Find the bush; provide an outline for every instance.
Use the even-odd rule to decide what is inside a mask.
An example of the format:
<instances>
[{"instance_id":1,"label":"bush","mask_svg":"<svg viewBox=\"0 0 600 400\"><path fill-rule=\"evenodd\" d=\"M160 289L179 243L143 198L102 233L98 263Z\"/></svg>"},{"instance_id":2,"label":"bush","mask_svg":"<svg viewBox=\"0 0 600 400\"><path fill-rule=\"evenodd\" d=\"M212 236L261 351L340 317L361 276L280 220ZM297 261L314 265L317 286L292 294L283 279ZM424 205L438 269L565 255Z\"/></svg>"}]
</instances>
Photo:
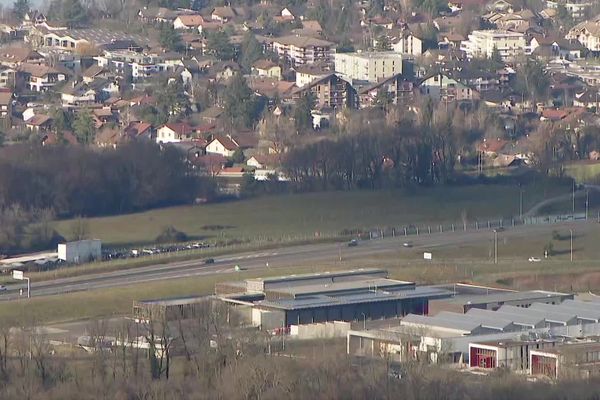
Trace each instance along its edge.
<instances>
[{"instance_id":1,"label":"bush","mask_svg":"<svg viewBox=\"0 0 600 400\"><path fill-rule=\"evenodd\" d=\"M165 227L157 237L155 241L158 243L169 243L184 242L188 240L188 236L184 232L178 231L174 226Z\"/></svg>"}]
</instances>

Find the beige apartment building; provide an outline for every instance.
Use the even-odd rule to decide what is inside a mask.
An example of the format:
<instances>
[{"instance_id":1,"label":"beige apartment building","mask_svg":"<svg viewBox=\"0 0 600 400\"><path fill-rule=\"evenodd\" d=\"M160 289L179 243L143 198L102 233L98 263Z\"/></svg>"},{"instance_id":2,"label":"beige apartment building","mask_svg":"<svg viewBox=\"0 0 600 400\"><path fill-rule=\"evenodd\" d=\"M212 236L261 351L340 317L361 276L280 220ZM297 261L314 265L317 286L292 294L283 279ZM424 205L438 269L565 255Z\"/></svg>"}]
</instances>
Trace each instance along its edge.
<instances>
[{"instance_id":1,"label":"beige apartment building","mask_svg":"<svg viewBox=\"0 0 600 400\"><path fill-rule=\"evenodd\" d=\"M479 57L491 57L495 47L503 60L506 61L514 60L523 55L526 45L524 35L520 33L501 30L479 30L473 32L469 35L468 40L461 43L461 50L465 51L468 58Z\"/></svg>"},{"instance_id":2,"label":"beige apartment building","mask_svg":"<svg viewBox=\"0 0 600 400\"><path fill-rule=\"evenodd\" d=\"M335 54L335 71L348 78L353 80L373 82L377 82L378 80L388 78L402 73L402 55L392 52L369 52L357 53L339 53Z\"/></svg>"}]
</instances>

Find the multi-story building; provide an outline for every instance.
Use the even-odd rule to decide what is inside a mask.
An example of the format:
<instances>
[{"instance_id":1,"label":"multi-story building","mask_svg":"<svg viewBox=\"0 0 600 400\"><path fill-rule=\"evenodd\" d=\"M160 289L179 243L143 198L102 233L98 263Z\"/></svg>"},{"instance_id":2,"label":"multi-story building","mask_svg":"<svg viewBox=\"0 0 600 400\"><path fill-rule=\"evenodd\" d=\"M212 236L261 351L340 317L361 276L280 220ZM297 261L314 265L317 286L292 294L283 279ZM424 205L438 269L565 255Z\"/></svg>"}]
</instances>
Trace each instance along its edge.
<instances>
[{"instance_id":1,"label":"multi-story building","mask_svg":"<svg viewBox=\"0 0 600 400\"><path fill-rule=\"evenodd\" d=\"M422 81L419 87L422 95L429 96L436 100L444 102L461 101L467 101L474 100L479 98L479 93L455 79L443 74L434 74L422 80Z\"/></svg>"},{"instance_id":2,"label":"multi-story building","mask_svg":"<svg viewBox=\"0 0 600 400\"><path fill-rule=\"evenodd\" d=\"M267 41L267 46L272 46L272 50L279 56L283 58L293 66L300 65L315 64L313 63L322 62L329 65L333 65L335 50L334 43L320 39L293 35L272 39L269 44Z\"/></svg>"},{"instance_id":3,"label":"multi-story building","mask_svg":"<svg viewBox=\"0 0 600 400\"><path fill-rule=\"evenodd\" d=\"M510 61L524 55L526 43L523 33L495 30L478 30L469 35L468 40L461 42L461 48L466 54L468 58L481 57L491 57L495 48L499 53L501 58L505 61Z\"/></svg>"},{"instance_id":4,"label":"multi-story building","mask_svg":"<svg viewBox=\"0 0 600 400\"><path fill-rule=\"evenodd\" d=\"M574 20L580 20L585 18L587 11L592 7L592 2L588 0L546 0L546 7L552 9L556 9L560 6L564 6Z\"/></svg>"},{"instance_id":5,"label":"multi-story building","mask_svg":"<svg viewBox=\"0 0 600 400\"><path fill-rule=\"evenodd\" d=\"M363 53L339 53L335 54L335 71L352 80L374 82L402 73L402 55L392 52L367 52Z\"/></svg>"},{"instance_id":6,"label":"multi-story building","mask_svg":"<svg viewBox=\"0 0 600 400\"><path fill-rule=\"evenodd\" d=\"M335 74L331 74L319 79L317 79L309 84L295 90L291 95L297 99L310 93L314 96L317 107L346 108L344 107L355 108L358 102L356 91L349 82Z\"/></svg>"},{"instance_id":7,"label":"multi-story building","mask_svg":"<svg viewBox=\"0 0 600 400\"><path fill-rule=\"evenodd\" d=\"M414 86L412 82L405 80L401 73L380 81L374 84L361 89L358 92L361 108L376 106L377 100L380 93L385 93L390 99L393 104L410 103L413 98Z\"/></svg>"},{"instance_id":8,"label":"multi-story building","mask_svg":"<svg viewBox=\"0 0 600 400\"><path fill-rule=\"evenodd\" d=\"M414 56L420 56L423 52L423 40L417 37L412 34L408 34L402 36L397 42L392 45L393 50L399 53Z\"/></svg>"},{"instance_id":9,"label":"multi-story building","mask_svg":"<svg viewBox=\"0 0 600 400\"><path fill-rule=\"evenodd\" d=\"M584 46L593 53L598 54L600 51L600 16L594 17L594 19L580 23L573 27L566 35L566 39L579 41Z\"/></svg>"},{"instance_id":10,"label":"multi-story building","mask_svg":"<svg viewBox=\"0 0 600 400\"><path fill-rule=\"evenodd\" d=\"M99 66L110 70L119 75L130 75L134 81L142 79L148 78L158 73L175 70L177 65L164 59L162 56L156 55L146 54L139 52L127 50L122 50L118 51L105 51L103 55L95 58ZM181 60L178 65L182 65Z\"/></svg>"}]
</instances>

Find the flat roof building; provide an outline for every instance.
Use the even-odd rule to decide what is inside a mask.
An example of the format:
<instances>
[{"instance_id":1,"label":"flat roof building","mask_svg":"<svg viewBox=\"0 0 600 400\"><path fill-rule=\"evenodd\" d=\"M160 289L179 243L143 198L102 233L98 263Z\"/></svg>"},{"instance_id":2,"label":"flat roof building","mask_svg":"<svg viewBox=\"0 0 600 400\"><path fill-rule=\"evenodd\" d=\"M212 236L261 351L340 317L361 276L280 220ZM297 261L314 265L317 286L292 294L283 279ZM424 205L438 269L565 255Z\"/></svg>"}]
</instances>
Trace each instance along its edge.
<instances>
[{"instance_id":1,"label":"flat roof building","mask_svg":"<svg viewBox=\"0 0 600 400\"><path fill-rule=\"evenodd\" d=\"M216 285L215 292L222 300L232 304L251 307L252 324L267 329L273 329L298 324L305 324L332 321L352 321L391 318L410 314L427 314L429 299L451 296L451 291L430 286L418 287L413 283L388 278L387 271L379 269L358 269L349 271L340 271L267 278L248 279L242 282L230 282Z\"/></svg>"},{"instance_id":2,"label":"flat roof building","mask_svg":"<svg viewBox=\"0 0 600 400\"><path fill-rule=\"evenodd\" d=\"M335 60L335 71L352 80L374 82L402 73L403 60L402 55L394 52L356 52L354 53L336 53L334 58Z\"/></svg>"}]
</instances>

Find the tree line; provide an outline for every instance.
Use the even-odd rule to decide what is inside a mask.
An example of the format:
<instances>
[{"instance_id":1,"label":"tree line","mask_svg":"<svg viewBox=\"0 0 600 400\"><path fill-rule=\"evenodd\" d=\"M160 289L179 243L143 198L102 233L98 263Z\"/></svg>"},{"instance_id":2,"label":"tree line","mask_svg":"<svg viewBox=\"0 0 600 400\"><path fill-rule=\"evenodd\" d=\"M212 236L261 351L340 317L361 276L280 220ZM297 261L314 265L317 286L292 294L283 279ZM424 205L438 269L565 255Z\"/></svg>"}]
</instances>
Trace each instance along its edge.
<instances>
[{"instance_id":1,"label":"tree line","mask_svg":"<svg viewBox=\"0 0 600 400\"><path fill-rule=\"evenodd\" d=\"M85 147L62 146L42 147L31 145L18 145L0 149L0 208L18 206L26 210L49 209L59 217L104 215L137 211L158 207L189 203L199 196L210 196L213 188L211 183L189 173L188 165L183 155L177 150L169 147L162 149L155 144L136 142L108 150L97 150Z\"/></svg>"}]
</instances>

